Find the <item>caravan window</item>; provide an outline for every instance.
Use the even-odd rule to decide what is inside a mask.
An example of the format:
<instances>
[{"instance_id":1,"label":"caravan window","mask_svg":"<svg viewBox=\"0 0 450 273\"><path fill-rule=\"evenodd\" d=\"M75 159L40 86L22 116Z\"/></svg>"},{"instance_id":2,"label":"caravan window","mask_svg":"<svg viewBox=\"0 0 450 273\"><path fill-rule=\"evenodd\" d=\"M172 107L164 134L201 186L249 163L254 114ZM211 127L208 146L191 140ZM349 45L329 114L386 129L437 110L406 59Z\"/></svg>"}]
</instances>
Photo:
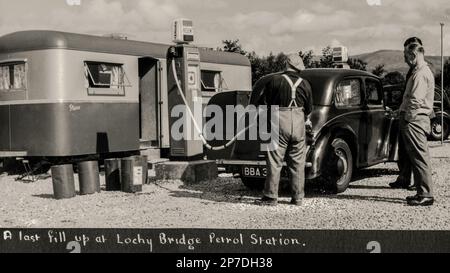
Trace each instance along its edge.
<instances>
[{"instance_id":1,"label":"caravan window","mask_svg":"<svg viewBox=\"0 0 450 273\"><path fill-rule=\"evenodd\" d=\"M26 66L25 62L13 62L9 63L4 63L0 64L0 91L25 91L27 87Z\"/></svg>"},{"instance_id":2,"label":"caravan window","mask_svg":"<svg viewBox=\"0 0 450 273\"><path fill-rule=\"evenodd\" d=\"M118 64L95 62L85 62L86 83L90 90L90 94L95 95L125 95L125 87L129 87L130 85L122 64ZM106 92L99 92L103 89Z\"/></svg>"},{"instance_id":3,"label":"caravan window","mask_svg":"<svg viewBox=\"0 0 450 273\"><path fill-rule=\"evenodd\" d=\"M221 72L219 71L212 71L202 70L201 73L202 87L202 91L211 92L218 92L222 91L223 87L222 85L223 81Z\"/></svg>"}]
</instances>

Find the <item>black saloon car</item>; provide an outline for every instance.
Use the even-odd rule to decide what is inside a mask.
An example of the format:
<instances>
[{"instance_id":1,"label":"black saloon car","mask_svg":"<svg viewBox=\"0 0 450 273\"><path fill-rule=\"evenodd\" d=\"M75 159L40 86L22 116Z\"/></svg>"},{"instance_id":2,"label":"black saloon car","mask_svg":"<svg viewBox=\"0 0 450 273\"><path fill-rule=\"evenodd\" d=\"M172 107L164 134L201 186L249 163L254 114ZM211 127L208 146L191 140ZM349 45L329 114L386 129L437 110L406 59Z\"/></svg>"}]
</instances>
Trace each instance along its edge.
<instances>
[{"instance_id":1,"label":"black saloon car","mask_svg":"<svg viewBox=\"0 0 450 273\"><path fill-rule=\"evenodd\" d=\"M348 187L355 169L365 168L384 162L396 160L398 125L391 109L384 105L384 96L383 87L380 79L372 74L363 71L347 69L309 69L302 72L302 77L312 84L314 108L310 116L313 125L313 129L307 140L308 144L306 162L306 179L311 181L323 177L336 193L344 192ZM219 159L218 164L235 173L239 173L245 185L254 188L262 188L266 171L265 153L259 149L261 145L256 141L238 141L232 151L231 157L227 159ZM257 100L255 91L251 98L250 103Z\"/></svg>"}]
</instances>

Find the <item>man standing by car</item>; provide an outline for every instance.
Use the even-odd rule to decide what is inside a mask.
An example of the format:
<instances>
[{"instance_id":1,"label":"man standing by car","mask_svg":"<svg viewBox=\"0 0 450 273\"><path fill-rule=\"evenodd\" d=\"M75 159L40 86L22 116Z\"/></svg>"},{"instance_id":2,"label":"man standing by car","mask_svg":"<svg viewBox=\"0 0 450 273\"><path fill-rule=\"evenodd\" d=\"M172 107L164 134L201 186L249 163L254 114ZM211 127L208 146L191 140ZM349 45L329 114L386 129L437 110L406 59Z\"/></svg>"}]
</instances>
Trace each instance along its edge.
<instances>
[{"instance_id":1,"label":"man standing by car","mask_svg":"<svg viewBox=\"0 0 450 273\"><path fill-rule=\"evenodd\" d=\"M433 205L434 201L433 194L431 165L427 139L427 133L430 132L430 116L433 112L434 94L435 83L434 76L425 60L425 51L423 47L420 43L412 43L405 48L404 54L406 63L413 69L411 76L408 80L402 104L399 109L400 115L400 133L407 156L405 164L409 164L414 176L414 183L417 189L417 195L407 198L408 205L415 206L428 206Z\"/></svg>"},{"instance_id":2,"label":"man standing by car","mask_svg":"<svg viewBox=\"0 0 450 273\"><path fill-rule=\"evenodd\" d=\"M291 204L300 206L304 197L306 147L305 142L305 122L312 109L312 94L311 85L306 81L301 78L299 72L305 69L303 61L297 52L287 56L286 71L271 75L267 78L263 79L264 85L262 96L258 99L258 105L262 105L275 106L279 107L279 143L271 150L267 151L267 163L268 171L263 198L256 203L262 205L277 205L279 187L281 172L285 157L287 162L287 166L289 171L292 196Z\"/></svg>"},{"instance_id":3,"label":"man standing by car","mask_svg":"<svg viewBox=\"0 0 450 273\"><path fill-rule=\"evenodd\" d=\"M400 173L399 177L397 179L394 183L389 183L390 187L398 189L402 188L407 189L411 191L415 191L416 189L415 185L411 183L411 178L412 172L411 165L409 162L408 157L402 137L399 137L399 155L398 166ZM407 47L413 43L420 44L420 46L423 46L422 39L415 37L411 37L406 40L404 44L404 49L407 50ZM414 66L411 66L407 74L406 79L407 84L410 79L415 68Z\"/></svg>"}]
</instances>

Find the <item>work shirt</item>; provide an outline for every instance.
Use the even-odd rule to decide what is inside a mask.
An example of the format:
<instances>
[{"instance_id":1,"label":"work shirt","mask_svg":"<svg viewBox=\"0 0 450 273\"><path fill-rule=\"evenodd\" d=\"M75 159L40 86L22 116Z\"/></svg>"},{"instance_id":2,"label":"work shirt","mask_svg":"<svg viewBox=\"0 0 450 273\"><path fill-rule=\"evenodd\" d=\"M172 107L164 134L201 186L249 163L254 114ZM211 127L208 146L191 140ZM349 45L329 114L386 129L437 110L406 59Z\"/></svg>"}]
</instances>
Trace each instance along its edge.
<instances>
[{"instance_id":1,"label":"work shirt","mask_svg":"<svg viewBox=\"0 0 450 273\"><path fill-rule=\"evenodd\" d=\"M269 78L263 79L265 84L263 90L263 92L259 98L257 104L260 105L276 105L280 107L289 107L291 103L292 99L292 89L290 85L283 75L287 75L294 84L300 77L299 73L292 71L286 71L286 72L274 74L270 75ZM304 109L305 117L311 113L313 104L312 95L312 90L311 86L307 80L303 80L301 84L298 86L296 94L296 103L298 107L303 107Z\"/></svg>"},{"instance_id":2,"label":"work shirt","mask_svg":"<svg viewBox=\"0 0 450 273\"><path fill-rule=\"evenodd\" d=\"M411 67L408 72L406 78L406 82L408 82L412 75L415 69L415 67Z\"/></svg>"},{"instance_id":3,"label":"work shirt","mask_svg":"<svg viewBox=\"0 0 450 273\"><path fill-rule=\"evenodd\" d=\"M428 118L433 115L434 96L435 82L433 73L426 62L418 65L414 68L410 77L407 82L402 104L400 107L400 113L404 115L406 121L413 123L420 119L419 115L427 116Z\"/></svg>"}]
</instances>

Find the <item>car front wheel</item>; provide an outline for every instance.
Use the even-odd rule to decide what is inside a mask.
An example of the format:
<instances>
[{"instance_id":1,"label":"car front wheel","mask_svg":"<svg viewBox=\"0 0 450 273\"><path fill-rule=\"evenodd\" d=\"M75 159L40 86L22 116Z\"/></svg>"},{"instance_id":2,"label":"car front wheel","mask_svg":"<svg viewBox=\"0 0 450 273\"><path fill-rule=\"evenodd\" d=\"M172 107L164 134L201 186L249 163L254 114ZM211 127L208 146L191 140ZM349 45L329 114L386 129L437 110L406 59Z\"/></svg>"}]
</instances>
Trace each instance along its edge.
<instances>
[{"instance_id":1,"label":"car front wheel","mask_svg":"<svg viewBox=\"0 0 450 273\"><path fill-rule=\"evenodd\" d=\"M341 193L346 191L350 183L352 177L353 171L353 158L351 150L349 146L346 141L340 138L336 138L331 144L327 161L324 167L323 173L333 193Z\"/></svg>"},{"instance_id":2,"label":"car front wheel","mask_svg":"<svg viewBox=\"0 0 450 273\"><path fill-rule=\"evenodd\" d=\"M450 132L449 127L449 121L444 119L444 126L442 126L441 119L442 118L435 118L431 120L431 132L430 136L431 140L438 141L440 141L442 137L442 133L444 133L444 140L446 140L449 136Z\"/></svg>"}]
</instances>

